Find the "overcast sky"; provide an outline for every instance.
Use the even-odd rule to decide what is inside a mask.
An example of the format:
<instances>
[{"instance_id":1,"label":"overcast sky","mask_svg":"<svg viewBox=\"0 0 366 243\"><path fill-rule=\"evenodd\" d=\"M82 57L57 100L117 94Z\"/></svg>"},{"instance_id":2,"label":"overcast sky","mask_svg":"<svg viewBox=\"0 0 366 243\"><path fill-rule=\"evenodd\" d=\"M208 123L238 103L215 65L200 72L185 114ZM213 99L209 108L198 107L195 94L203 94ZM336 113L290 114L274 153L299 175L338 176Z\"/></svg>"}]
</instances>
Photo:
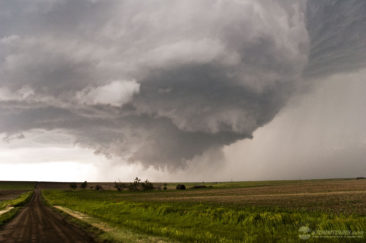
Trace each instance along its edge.
<instances>
[{"instance_id":1,"label":"overcast sky","mask_svg":"<svg viewBox=\"0 0 366 243\"><path fill-rule=\"evenodd\" d=\"M53 180L58 181L83 180L124 181L139 177L156 181L193 181L293 179L366 176L366 82L366 2L362 0L271 0L155 0L147 1L125 0L1 0L0 8L0 180Z\"/></svg>"}]
</instances>

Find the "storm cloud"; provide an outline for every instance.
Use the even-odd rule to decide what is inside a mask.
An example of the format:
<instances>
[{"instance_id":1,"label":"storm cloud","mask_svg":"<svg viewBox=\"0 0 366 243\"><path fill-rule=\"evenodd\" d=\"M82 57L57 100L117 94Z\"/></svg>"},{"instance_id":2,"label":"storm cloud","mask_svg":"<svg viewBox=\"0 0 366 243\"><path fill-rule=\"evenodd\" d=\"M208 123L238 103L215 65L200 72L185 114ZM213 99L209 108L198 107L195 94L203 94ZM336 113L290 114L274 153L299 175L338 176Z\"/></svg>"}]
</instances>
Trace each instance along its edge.
<instances>
[{"instance_id":1,"label":"storm cloud","mask_svg":"<svg viewBox=\"0 0 366 243\"><path fill-rule=\"evenodd\" d=\"M241 139L251 138L254 131L272 120L309 78L357 68L366 59L360 50L365 50L365 33L364 29L366 4L362 1L353 1L352 8L348 9L344 1L236 0L138 1L134 0L110 1L39 0L35 1L5 0L0 3L0 132L10 136L33 130L41 131L60 130L73 136L77 144L94 149L98 153L133 163L137 162L147 166L172 169L183 167L191 160L213 150L218 150ZM351 13L338 18L343 11Z\"/></svg>"}]
</instances>

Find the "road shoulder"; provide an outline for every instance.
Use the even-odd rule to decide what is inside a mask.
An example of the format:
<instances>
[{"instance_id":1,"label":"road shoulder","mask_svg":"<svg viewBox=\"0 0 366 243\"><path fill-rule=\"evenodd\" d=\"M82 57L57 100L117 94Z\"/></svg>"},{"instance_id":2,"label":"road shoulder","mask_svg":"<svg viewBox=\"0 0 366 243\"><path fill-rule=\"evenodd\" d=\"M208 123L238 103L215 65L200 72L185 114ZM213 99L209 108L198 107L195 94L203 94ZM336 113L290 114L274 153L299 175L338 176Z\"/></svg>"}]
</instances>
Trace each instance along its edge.
<instances>
[{"instance_id":1,"label":"road shoulder","mask_svg":"<svg viewBox=\"0 0 366 243\"><path fill-rule=\"evenodd\" d=\"M157 242L161 243L170 242L174 242L170 239L161 237L153 236L141 233L138 233L122 227L116 227L102 221L98 219L71 209L56 205L52 206L57 210L62 213L70 216L75 219L78 224L85 229L90 232L92 230L93 232L98 234L97 240L111 242L129 242L133 243L135 242L144 243Z\"/></svg>"}]
</instances>

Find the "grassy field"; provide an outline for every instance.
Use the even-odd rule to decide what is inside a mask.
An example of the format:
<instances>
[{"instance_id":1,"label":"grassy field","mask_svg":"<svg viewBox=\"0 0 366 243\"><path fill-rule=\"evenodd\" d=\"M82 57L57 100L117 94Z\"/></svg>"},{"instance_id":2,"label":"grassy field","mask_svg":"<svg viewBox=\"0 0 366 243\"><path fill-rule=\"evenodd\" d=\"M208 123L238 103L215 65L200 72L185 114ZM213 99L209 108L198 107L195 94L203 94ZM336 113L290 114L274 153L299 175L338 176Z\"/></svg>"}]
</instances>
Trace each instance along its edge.
<instances>
[{"instance_id":1,"label":"grassy field","mask_svg":"<svg viewBox=\"0 0 366 243\"><path fill-rule=\"evenodd\" d=\"M43 195L50 204L62 206L89 215L118 229L122 232L127 229L135 233L167 238L171 240L183 242L297 242L302 241L298 235L307 237L309 228L314 235L306 242L365 242L363 231L366 231L366 180L314 180L310 181L285 181L267 182L213 183L211 188L180 191L171 190L165 191L141 192L96 191L88 190L44 190ZM357 234L354 238L350 238L350 233ZM322 238L315 238L320 234Z\"/></svg>"},{"instance_id":2,"label":"grassy field","mask_svg":"<svg viewBox=\"0 0 366 243\"><path fill-rule=\"evenodd\" d=\"M27 182L9 181L0 181L0 191L5 190L33 190L35 183L36 182Z\"/></svg>"},{"instance_id":3,"label":"grassy field","mask_svg":"<svg viewBox=\"0 0 366 243\"><path fill-rule=\"evenodd\" d=\"M6 181L0 181L0 227L7 222L15 216L21 206L28 201L32 194L33 189L35 184L34 182L28 182Z\"/></svg>"},{"instance_id":4,"label":"grassy field","mask_svg":"<svg viewBox=\"0 0 366 243\"><path fill-rule=\"evenodd\" d=\"M33 193L33 191L29 191L21 194L16 198L11 200L0 200L0 226L1 226L7 222L15 216L21 206L22 206L29 200ZM11 207L10 210L5 210L9 207Z\"/></svg>"},{"instance_id":5,"label":"grassy field","mask_svg":"<svg viewBox=\"0 0 366 243\"><path fill-rule=\"evenodd\" d=\"M32 194L32 191L28 191L28 192L23 193L18 196L17 198L10 200L0 200L0 209L6 208L8 206L16 207L18 206L22 206L29 198Z\"/></svg>"}]
</instances>

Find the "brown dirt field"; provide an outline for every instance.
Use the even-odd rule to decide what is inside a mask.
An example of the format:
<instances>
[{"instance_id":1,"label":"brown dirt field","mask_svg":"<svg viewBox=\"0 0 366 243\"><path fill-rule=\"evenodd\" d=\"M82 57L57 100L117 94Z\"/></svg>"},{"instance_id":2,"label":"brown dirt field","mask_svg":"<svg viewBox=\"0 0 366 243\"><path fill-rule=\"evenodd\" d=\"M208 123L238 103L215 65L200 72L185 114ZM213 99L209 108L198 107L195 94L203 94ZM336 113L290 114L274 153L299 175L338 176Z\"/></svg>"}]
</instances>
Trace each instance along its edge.
<instances>
[{"instance_id":1,"label":"brown dirt field","mask_svg":"<svg viewBox=\"0 0 366 243\"><path fill-rule=\"evenodd\" d=\"M353 191L355 192L347 191L343 192L308 193L286 194L238 195L206 196L184 197L158 197L150 198L151 201L156 201L203 202L226 203L255 206L276 206L286 208L301 208L313 210L319 209L329 211L334 211L346 213L357 213L366 215L366 191Z\"/></svg>"},{"instance_id":2,"label":"brown dirt field","mask_svg":"<svg viewBox=\"0 0 366 243\"><path fill-rule=\"evenodd\" d=\"M285 208L289 209L294 208L300 208L312 211L320 210L325 211L349 214L355 213L363 215L366 215L366 180L331 180L329 181L304 181L291 184L282 185L241 188L211 189L180 191L173 191L161 193L143 193L139 194L125 193L121 194L120 199L139 201L148 201L197 202L220 203L230 204L242 206L265 206Z\"/></svg>"},{"instance_id":3,"label":"brown dirt field","mask_svg":"<svg viewBox=\"0 0 366 243\"><path fill-rule=\"evenodd\" d=\"M0 231L0 242L8 243L19 242L30 242L59 243L94 242L93 238L83 231L70 223L66 222L65 218L42 203L39 189L36 189L31 200L12 221L3 227Z\"/></svg>"},{"instance_id":4,"label":"brown dirt field","mask_svg":"<svg viewBox=\"0 0 366 243\"><path fill-rule=\"evenodd\" d=\"M366 191L366 180L332 180L328 181L301 181L289 184L281 185L234 188L206 189L202 189L182 191L168 191L163 193L149 194L136 194L128 193L122 194L127 197L132 196L135 198L151 198L158 199L156 198L166 199L178 197L181 199L187 197L191 198L195 197L210 196L218 197L227 196L231 196L236 197L254 195L273 195L277 194L280 196L284 196L281 194L294 194L298 195L300 194L341 192L359 192Z\"/></svg>"},{"instance_id":5,"label":"brown dirt field","mask_svg":"<svg viewBox=\"0 0 366 243\"><path fill-rule=\"evenodd\" d=\"M16 198L21 194L27 191L23 190L0 190L0 200L11 200Z\"/></svg>"}]
</instances>

